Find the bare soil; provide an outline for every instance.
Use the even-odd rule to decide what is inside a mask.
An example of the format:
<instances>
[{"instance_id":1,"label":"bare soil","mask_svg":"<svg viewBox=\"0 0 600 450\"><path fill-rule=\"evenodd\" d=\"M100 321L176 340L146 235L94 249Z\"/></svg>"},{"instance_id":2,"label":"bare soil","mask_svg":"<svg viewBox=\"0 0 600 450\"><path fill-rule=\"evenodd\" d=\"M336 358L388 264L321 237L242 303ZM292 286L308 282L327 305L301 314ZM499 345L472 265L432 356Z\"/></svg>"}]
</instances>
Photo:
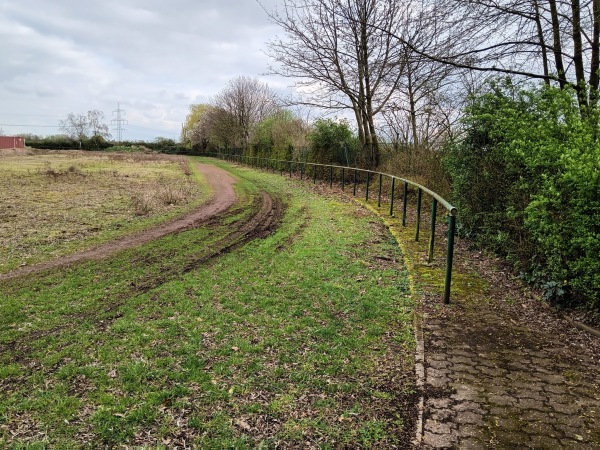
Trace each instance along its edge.
<instances>
[{"instance_id":1,"label":"bare soil","mask_svg":"<svg viewBox=\"0 0 600 450\"><path fill-rule=\"evenodd\" d=\"M33 150L28 148L24 149L16 149L12 148L14 149L0 149L0 157L5 156L13 156L32 155L36 153Z\"/></svg>"},{"instance_id":2,"label":"bare soil","mask_svg":"<svg viewBox=\"0 0 600 450\"><path fill-rule=\"evenodd\" d=\"M233 176L224 170L212 165L197 163L198 169L206 178L214 193L208 201L192 212L171 222L163 224L154 228L110 242L86 251L76 253L46 262L29 266L25 266L11 272L0 275L0 281L39 272L49 269L68 265L85 260L95 260L102 259L122 250L138 246L166 235L187 230L198 226L213 217L223 213L233 205L236 200L234 189L235 180ZM273 204L269 200L267 204Z\"/></svg>"}]
</instances>

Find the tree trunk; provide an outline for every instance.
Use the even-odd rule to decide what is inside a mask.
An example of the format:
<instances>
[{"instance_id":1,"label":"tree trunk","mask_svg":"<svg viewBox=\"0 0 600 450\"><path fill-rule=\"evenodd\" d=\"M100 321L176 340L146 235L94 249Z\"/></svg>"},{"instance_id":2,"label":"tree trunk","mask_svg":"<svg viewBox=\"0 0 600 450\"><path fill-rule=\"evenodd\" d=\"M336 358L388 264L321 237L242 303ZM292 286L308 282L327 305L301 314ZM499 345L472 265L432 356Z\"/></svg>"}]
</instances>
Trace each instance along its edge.
<instances>
[{"instance_id":1,"label":"tree trunk","mask_svg":"<svg viewBox=\"0 0 600 450\"><path fill-rule=\"evenodd\" d=\"M357 124L358 135L358 139L361 145L364 146L366 141L365 130L364 117L362 112L359 106L353 100L353 108Z\"/></svg>"},{"instance_id":2,"label":"tree trunk","mask_svg":"<svg viewBox=\"0 0 600 450\"><path fill-rule=\"evenodd\" d=\"M571 0L573 23L572 21L573 49L573 62L575 67L576 79L576 88L580 109L583 114L587 114L587 109L588 103L587 101L585 73L583 59L583 48L581 30L581 23L580 4L579 0Z\"/></svg>"},{"instance_id":3,"label":"tree trunk","mask_svg":"<svg viewBox=\"0 0 600 450\"><path fill-rule=\"evenodd\" d=\"M541 19L538 0L533 0L533 3L535 11L534 15L538 37L540 44L542 56L542 60L545 79L544 81L546 85L550 85L549 72L549 68L547 50Z\"/></svg>"},{"instance_id":4,"label":"tree trunk","mask_svg":"<svg viewBox=\"0 0 600 450\"><path fill-rule=\"evenodd\" d=\"M413 143L414 147L419 147L419 140L417 127L416 112L415 92L414 92L412 80L412 74L410 68L410 64L407 64L408 91L410 110L409 114L410 114L411 123L413 138Z\"/></svg>"},{"instance_id":5,"label":"tree trunk","mask_svg":"<svg viewBox=\"0 0 600 450\"><path fill-rule=\"evenodd\" d=\"M598 97L598 91L600 80L600 75L598 72L600 69L600 0L593 0L593 40L590 68L590 78L589 82L590 90L590 109L597 109Z\"/></svg>"},{"instance_id":6,"label":"tree trunk","mask_svg":"<svg viewBox=\"0 0 600 450\"><path fill-rule=\"evenodd\" d=\"M560 22L556 4L556 0L549 0L553 37L553 51L555 59L555 64L558 74L560 87L564 89L566 84L565 73L562 55L562 49L560 35Z\"/></svg>"}]
</instances>

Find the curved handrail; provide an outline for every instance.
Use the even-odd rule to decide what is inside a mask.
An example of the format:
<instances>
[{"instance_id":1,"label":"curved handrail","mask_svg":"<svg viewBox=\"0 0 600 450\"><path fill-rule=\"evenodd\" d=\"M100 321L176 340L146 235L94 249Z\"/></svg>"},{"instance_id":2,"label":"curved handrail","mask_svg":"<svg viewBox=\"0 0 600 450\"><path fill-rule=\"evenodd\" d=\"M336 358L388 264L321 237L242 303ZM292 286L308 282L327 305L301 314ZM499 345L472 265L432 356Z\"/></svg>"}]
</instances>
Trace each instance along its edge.
<instances>
[{"instance_id":1,"label":"curved handrail","mask_svg":"<svg viewBox=\"0 0 600 450\"><path fill-rule=\"evenodd\" d=\"M283 166L287 165L291 177L293 170L293 165L301 165L301 180L304 175L304 169L306 165L314 167L313 174L313 181L316 182L316 167L329 168L329 184L333 185L333 169L341 171L342 190L344 190L346 171L354 171L354 196L356 196L357 172L366 173L366 201L369 197L369 183L371 174L379 176L379 191L378 206L381 206L381 189L383 176L391 179L390 209L390 216L394 216L394 193L396 181L404 182L402 226L406 226L406 213L408 185L417 188L417 216L415 241L419 241L422 193L428 194L432 199L432 205L428 257L428 262L432 263L433 259L438 202L448 211L448 232L446 262L446 271L443 301L447 305L450 301L450 293L452 274L452 268L454 248L454 237L456 225L457 208L437 193L420 184L404 178L393 175L366 169L343 166L309 162L282 160L237 154L215 153L206 153L202 155L243 163L244 160L257 163L264 162L277 163L281 173L284 171Z\"/></svg>"},{"instance_id":2,"label":"curved handrail","mask_svg":"<svg viewBox=\"0 0 600 450\"><path fill-rule=\"evenodd\" d=\"M284 163L302 164L307 165L321 167L331 167L335 169L342 169L378 175L380 174L387 177L395 179L408 184L421 190L437 200L441 204L444 206L450 215L456 216L458 209L440 195L420 184L415 182L398 176L366 169L344 166L332 165L319 163L296 161L282 160L249 156L237 155L226 155L229 156L241 156L245 158L253 158Z\"/></svg>"}]
</instances>

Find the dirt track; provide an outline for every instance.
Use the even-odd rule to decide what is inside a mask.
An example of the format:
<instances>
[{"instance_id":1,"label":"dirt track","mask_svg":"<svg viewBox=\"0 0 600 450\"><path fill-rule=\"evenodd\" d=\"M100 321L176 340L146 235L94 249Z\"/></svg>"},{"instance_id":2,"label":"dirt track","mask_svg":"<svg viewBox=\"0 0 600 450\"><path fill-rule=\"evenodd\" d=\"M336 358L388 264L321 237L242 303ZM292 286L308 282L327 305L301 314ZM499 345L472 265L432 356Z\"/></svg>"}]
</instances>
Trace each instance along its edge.
<instances>
[{"instance_id":1,"label":"dirt track","mask_svg":"<svg viewBox=\"0 0 600 450\"><path fill-rule=\"evenodd\" d=\"M233 187L236 180L226 171L212 165L198 163L197 168L206 178L214 193L209 200L194 211L180 218L145 231L115 240L89 250L76 253L46 262L20 268L8 273L0 275L0 281L42 271L48 269L69 265L84 260L101 259L125 249L135 247L159 238L168 234L179 232L193 228L226 211L235 203L236 197Z\"/></svg>"}]
</instances>

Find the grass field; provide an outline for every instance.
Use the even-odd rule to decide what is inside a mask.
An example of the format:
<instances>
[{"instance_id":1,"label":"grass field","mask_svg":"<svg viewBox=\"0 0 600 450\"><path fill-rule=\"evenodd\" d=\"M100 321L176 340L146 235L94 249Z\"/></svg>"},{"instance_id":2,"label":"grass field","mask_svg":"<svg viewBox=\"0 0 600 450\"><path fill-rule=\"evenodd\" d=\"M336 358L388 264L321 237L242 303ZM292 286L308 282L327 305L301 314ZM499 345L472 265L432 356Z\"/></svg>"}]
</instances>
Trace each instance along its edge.
<instances>
[{"instance_id":1,"label":"grass field","mask_svg":"<svg viewBox=\"0 0 600 450\"><path fill-rule=\"evenodd\" d=\"M149 445L171 447L185 444L208 448L342 447L383 448L404 447L411 437L414 397L412 313L407 277L397 243L382 224L367 211L343 198L319 195L309 188L277 176L236 168L238 203L228 214L204 227L172 235L101 261L92 261L36 275L0 282L0 420L0 447L65 448ZM245 242L235 233L256 210L255 196L265 190L286 206L278 228L266 238ZM87 177L87 189L95 178Z\"/></svg>"},{"instance_id":2,"label":"grass field","mask_svg":"<svg viewBox=\"0 0 600 450\"><path fill-rule=\"evenodd\" d=\"M25 155L0 156L0 239L3 244L0 248L0 273L5 273L19 266L32 264L66 254L151 226L179 214L204 200L207 192L197 175L183 157L138 154L130 155L70 151Z\"/></svg>"}]
</instances>

